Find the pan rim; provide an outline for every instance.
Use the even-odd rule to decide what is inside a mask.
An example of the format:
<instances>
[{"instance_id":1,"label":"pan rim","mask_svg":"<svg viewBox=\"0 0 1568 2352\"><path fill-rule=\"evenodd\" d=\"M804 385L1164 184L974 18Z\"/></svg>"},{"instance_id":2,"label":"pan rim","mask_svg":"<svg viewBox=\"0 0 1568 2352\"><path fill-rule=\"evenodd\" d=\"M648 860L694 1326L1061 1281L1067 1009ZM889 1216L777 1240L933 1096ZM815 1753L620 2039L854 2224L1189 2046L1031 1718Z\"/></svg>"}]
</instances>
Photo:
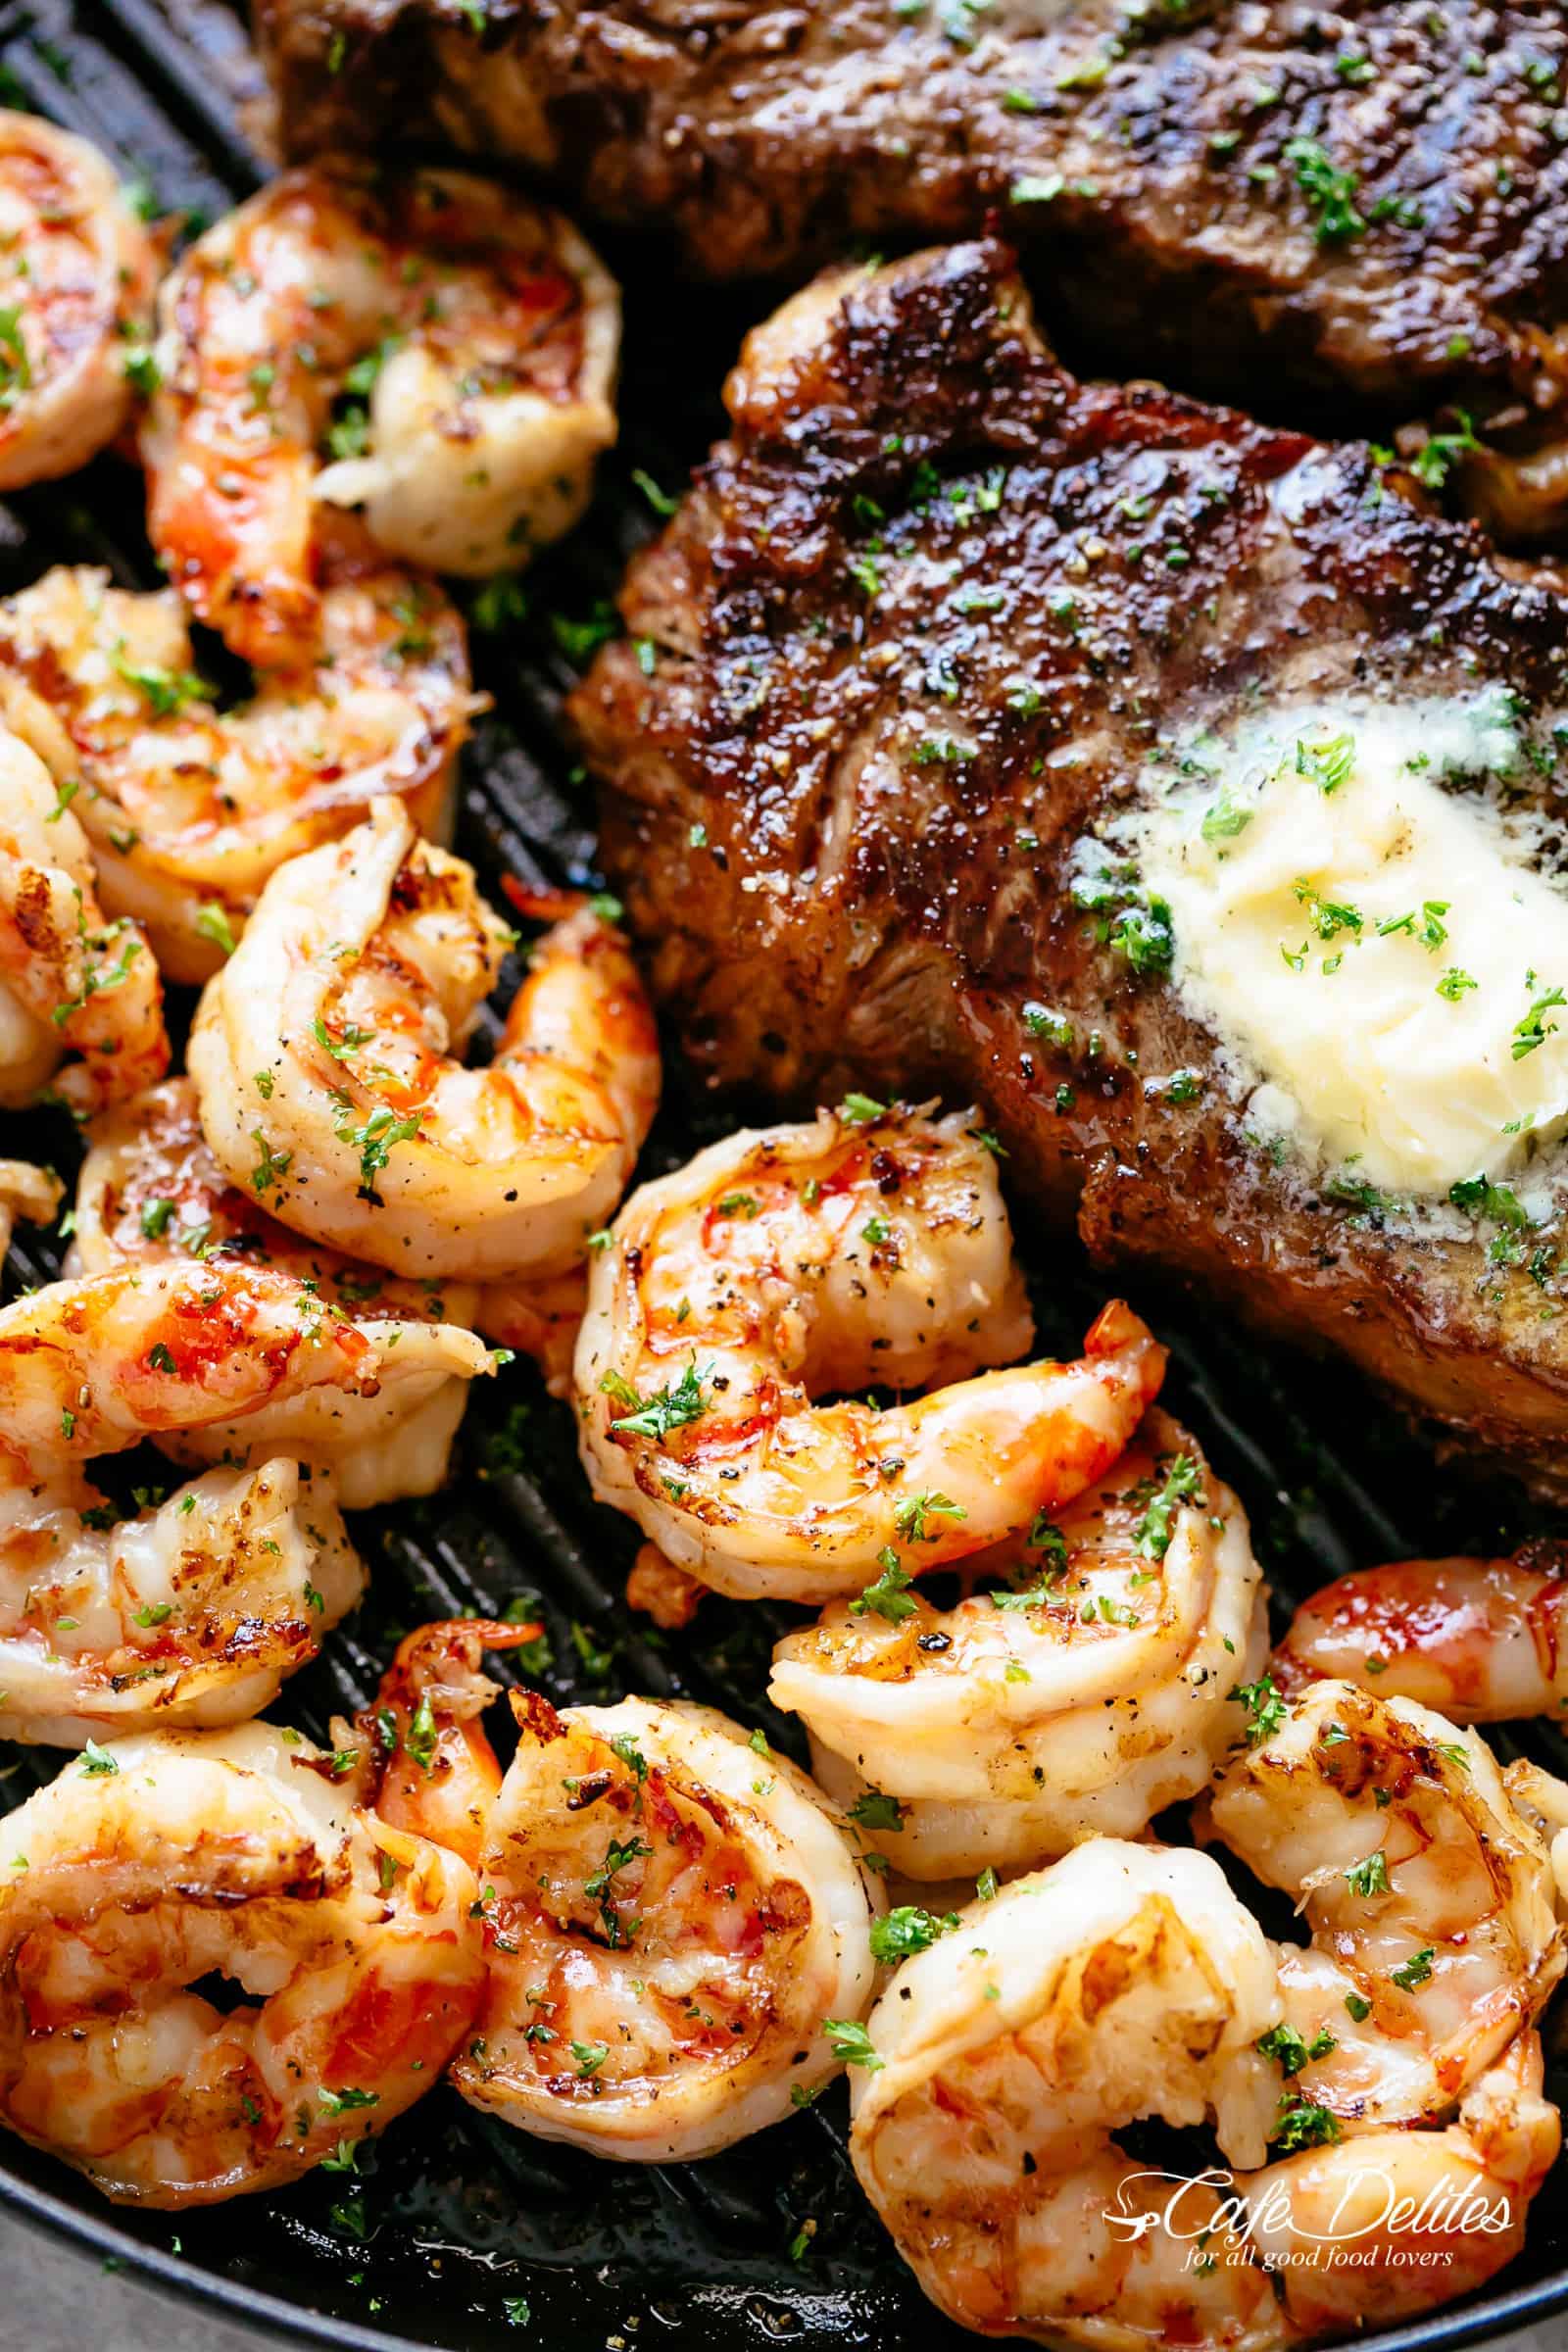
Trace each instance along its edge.
<instances>
[{"instance_id":1,"label":"pan rim","mask_svg":"<svg viewBox=\"0 0 1568 2352\"><path fill-rule=\"evenodd\" d=\"M428 2338L408 2336L336 2316L239 2281L128 2235L113 2222L21 2179L0 2162L0 2203L42 2231L86 2253L94 2252L186 2301L215 2306L241 2324L264 2327L280 2338L347 2347L349 2352L438 2352ZM1544 2321L1568 2309L1568 2266L1550 2276L1491 2297L1468 2309L1438 2311L1401 2327L1352 2338L1359 2352L1460 2352L1461 2347L1495 2339L1507 2330Z\"/></svg>"}]
</instances>

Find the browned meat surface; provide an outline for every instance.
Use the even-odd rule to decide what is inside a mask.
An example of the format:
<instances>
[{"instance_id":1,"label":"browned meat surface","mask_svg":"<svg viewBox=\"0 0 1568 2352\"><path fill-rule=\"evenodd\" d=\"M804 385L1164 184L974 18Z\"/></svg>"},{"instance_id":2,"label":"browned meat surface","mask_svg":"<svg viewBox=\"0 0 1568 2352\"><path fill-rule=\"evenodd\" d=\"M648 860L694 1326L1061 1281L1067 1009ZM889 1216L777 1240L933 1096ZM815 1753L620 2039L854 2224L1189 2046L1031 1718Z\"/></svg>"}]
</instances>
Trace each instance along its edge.
<instances>
[{"instance_id":1,"label":"browned meat surface","mask_svg":"<svg viewBox=\"0 0 1568 2352\"><path fill-rule=\"evenodd\" d=\"M1056 319L1074 316L1102 363L1303 421L1348 392L1369 414L1399 419L1456 404L1518 455L1545 443L1536 467L1473 466L1470 493L1516 529L1545 527L1568 501L1568 458L1552 455L1550 426L1568 381L1568 354L1558 341L1568 269L1568 22L1560 6L1396 0L1326 11L1290 0L1086 0L1075 6L1041 0L255 0L291 150L417 142L520 159L610 221L672 230L687 264L715 276L792 270L842 254L851 239L917 241L981 232L994 210Z\"/></svg>"},{"instance_id":2,"label":"browned meat surface","mask_svg":"<svg viewBox=\"0 0 1568 2352\"><path fill-rule=\"evenodd\" d=\"M821 281L752 336L727 389L734 427L661 540L633 563L622 600L628 637L603 650L572 701L573 719L603 790L604 855L648 952L657 991L702 1072L802 1104L858 1090L980 1100L1002 1134L1014 1176L1107 1259L1154 1258L1282 1333L1340 1347L1422 1410L1561 1485L1568 1415L1568 1285L1555 1211L1522 1234L1465 1193L1427 1215L1261 1146L1206 1032L1131 923L1083 910L1081 840L1134 802L1153 753L1285 699L1353 690L1391 701L1507 685L1527 732L1518 787L1557 828L1568 597L1497 564L1478 529L1420 512L1358 446L1327 447L1153 390L1076 383L1044 351L1004 248L973 243Z\"/></svg>"}]
</instances>

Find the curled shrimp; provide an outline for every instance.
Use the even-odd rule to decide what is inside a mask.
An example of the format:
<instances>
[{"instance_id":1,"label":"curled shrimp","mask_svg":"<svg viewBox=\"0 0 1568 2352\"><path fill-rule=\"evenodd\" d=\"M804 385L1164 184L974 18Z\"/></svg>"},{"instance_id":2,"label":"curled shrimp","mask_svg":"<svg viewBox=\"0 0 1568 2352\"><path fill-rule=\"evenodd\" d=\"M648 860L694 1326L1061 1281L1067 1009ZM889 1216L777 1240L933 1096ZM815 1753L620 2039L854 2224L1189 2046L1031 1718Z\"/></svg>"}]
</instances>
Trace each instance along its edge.
<instances>
[{"instance_id":1,"label":"curled shrimp","mask_svg":"<svg viewBox=\"0 0 1568 2352\"><path fill-rule=\"evenodd\" d=\"M1135 1837L1161 1807L1200 1792L1246 1721L1233 1691L1258 1671L1267 1648L1265 1595L1240 1501L1213 1477L1193 1438L1154 1410L1107 1476L1020 1543L962 1565L981 1588L946 1610L932 1606L900 1570L884 1574L858 1601L833 1603L815 1625L788 1634L775 1650L769 1697L808 1723L823 1783L864 1822L867 1838L905 1875L925 1881L1042 1861L1091 1833Z\"/></svg>"},{"instance_id":2,"label":"curled shrimp","mask_svg":"<svg viewBox=\"0 0 1568 2352\"><path fill-rule=\"evenodd\" d=\"M239 950L205 992L188 1052L206 1136L231 1181L258 1189L259 1134L269 1153L265 1200L281 1222L403 1275L505 1281L570 1268L620 1196L658 1099L659 1063L651 1014L623 937L591 904L580 903L537 942L488 1069L466 1069L458 1058L514 936L479 896L470 867L416 837L404 808L378 801L368 821L341 842L296 860L270 881Z\"/></svg>"},{"instance_id":3,"label":"curled shrimp","mask_svg":"<svg viewBox=\"0 0 1568 2352\"><path fill-rule=\"evenodd\" d=\"M143 430L152 540L177 589L235 651L268 668L299 662L318 625L312 558L317 502L364 506L370 530L383 548L408 562L475 576L512 564L567 529L587 503L595 458L616 436L612 400L619 340L619 291L586 244L564 220L508 185L460 172L336 161L282 174L195 243L172 271L159 300L158 388Z\"/></svg>"},{"instance_id":4,"label":"curled shrimp","mask_svg":"<svg viewBox=\"0 0 1568 2352\"><path fill-rule=\"evenodd\" d=\"M1305 2107L1347 2133L1439 2118L1539 2015L1565 1966L1550 1850L1536 1822L1512 1800L1493 1756L1481 1739L1409 1700L1375 1698L1348 1684L1321 1682L1289 1704L1255 1692L1258 1738L1218 1777L1207 1826L1263 1883L1286 1890L1303 1912L1311 1941L1275 1947L1284 2013L1279 2043L1241 2062L1232 2093L1239 2110L1247 2087L1254 2107L1250 2158L1290 2130L1293 2111Z\"/></svg>"},{"instance_id":5,"label":"curled shrimp","mask_svg":"<svg viewBox=\"0 0 1568 2352\"><path fill-rule=\"evenodd\" d=\"M9 1816L0 1832L0 2120L29 2142L73 2164L111 2198L166 2208L199 2205L288 2181L392 2121L432 2085L472 2015L483 1978L471 1873L457 1855L378 1822L334 1786L332 1761L299 1735L257 1722L223 1732L144 1734L93 1751ZM222 2013L197 1985L220 1975L244 1996Z\"/></svg>"},{"instance_id":6,"label":"curled shrimp","mask_svg":"<svg viewBox=\"0 0 1568 2352\"><path fill-rule=\"evenodd\" d=\"M153 242L131 210L106 159L87 142L31 114L0 110L0 492L72 473L114 440L128 417L134 394L126 367L150 318L158 266Z\"/></svg>"},{"instance_id":7,"label":"curled shrimp","mask_svg":"<svg viewBox=\"0 0 1568 2352\"><path fill-rule=\"evenodd\" d=\"M722 1592L822 1601L860 1591L893 1556L910 1570L937 1568L1017 1535L1094 1483L1120 1454L1159 1387L1165 1356L1139 1319L1118 1303L1096 1320L1082 1361L972 1373L1008 1362L1028 1346L1033 1328L991 1156L966 1112L944 1119L852 1103L851 1113L733 1137L631 1197L594 1265L574 1371L583 1460L598 1497L627 1512L671 1562ZM930 1385L934 1393L898 1406L813 1400L871 1383L898 1389Z\"/></svg>"},{"instance_id":8,"label":"curled shrimp","mask_svg":"<svg viewBox=\"0 0 1568 2352\"><path fill-rule=\"evenodd\" d=\"M341 1443L314 1403L269 1408L267 1441L285 1451L330 1446L342 1500L351 1509L434 1491L444 1480L471 1378L485 1357L465 1336L454 1342L440 1325L472 1326L479 1293L471 1284L405 1281L304 1240L272 1219L254 1189L230 1186L201 1133L192 1082L183 1076L166 1082L95 1121L79 1177L71 1270L95 1275L130 1264L220 1263L272 1269L305 1285L331 1316L377 1329L389 1373L374 1393L335 1401L347 1420ZM226 1442L187 1432L183 1458L207 1459ZM418 1327L392 1342L403 1322Z\"/></svg>"},{"instance_id":9,"label":"curled shrimp","mask_svg":"<svg viewBox=\"0 0 1568 2352\"><path fill-rule=\"evenodd\" d=\"M86 1463L150 1438L165 1446L219 1423L239 1448L266 1409L327 1391L342 1408L352 1391L373 1387L378 1361L370 1342L353 1327L322 1324L318 1306L297 1284L231 1267L166 1269L46 1286L0 1310L0 1733L72 1744L104 1730L232 1721L263 1706L360 1596L365 1573L344 1532L332 1480L264 1452L256 1467L231 1460L169 1497L138 1495L136 1511L122 1516L86 1476Z\"/></svg>"},{"instance_id":10,"label":"curled shrimp","mask_svg":"<svg viewBox=\"0 0 1568 2352\"><path fill-rule=\"evenodd\" d=\"M451 2070L463 2096L523 2130L619 2159L662 2161L706 2156L788 2114L840 2064L823 2020L858 2020L872 1987L871 1927L882 1897L843 1825L806 1775L707 1707L634 1699L556 1713L538 1694L516 1694L519 1745L494 1806L478 1869L489 1975L473 2036Z\"/></svg>"},{"instance_id":11,"label":"curled shrimp","mask_svg":"<svg viewBox=\"0 0 1568 2352\"><path fill-rule=\"evenodd\" d=\"M1465 1724L1526 1717L1556 1711L1568 1703L1568 1650L1564 1649L1562 1612L1568 1597L1568 1549L1544 1541L1508 1557L1413 1559L1344 1576L1301 1603L1277 1652L1273 1670L1282 1688L1293 1690L1323 1677L1354 1681L1382 1695L1405 1695Z\"/></svg>"},{"instance_id":12,"label":"curled shrimp","mask_svg":"<svg viewBox=\"0 0 1568 2352\"><path fill-rule=\"evenodd\" d=\"M426 1624L404 1638L380 1683L375 1702L347 1724L333 1723L340 1755L353 1754L355 1794L392 1826L433 1839L476 1868L490 1834L490 1815L502 1786L502 1771L481 1719L501 1688L480 1670L485 1651L513 1648L536 1640L544 1630L539 1623L461 1619Z\"/></svg>"},{"instance_id":13,"label":"curled shrimp","mask_svg":"<svg viewBox=\"0 0 1568 2352\"><path fill-rule=\"evenodd\" d=\"M0 1103L14 1107L29 1102L52 1079L58 1096L76 1112L87 1113L162 1077L170 1056L159 972L143 931L130 920L106 921L98 900L89 844L72 807L75 787L57 783L29 745L0 727ZM81 1058L59 1068L68 1052Z\"/></svg>"},{"instance_id":14,"label":"curled shrimp","mask_svg":"<svg viewBox=\"0 0 1568 2352\"><path fill-rule=\"evenodd\" d=\"M439 837L449 826L457 760L474 706L463 621L442 593L368 554L359 532L341 526L321 542L318 634L293 666L261 675L248 701L220 710L216 690L197 673L185 612L174 592L130 593L89 567L59 567L0 606L0 712L43 759L62 788L80 786L73 805L91 843L105 906L144 923L170 979L200 982L220 966L271 872L285 860L351 828L378 794L397 794L420 831Z\"/></svg>"},{"instance_id":15,"label":"curled shrimp","mask_svg":"<svg viewBox=\"0 0 1568 2352\"><path fill-rule=\"evenodd\" d=\"M1422 2310L1481 2282L1519 2250L1526 2208L1557 2147L1556 2111L1541 2096L1540 2050L1528 2034L1469 2092L1456 2124L1443 2131L1387 2132L1290 2154L1264 2171L1164 2171L1125 2153L1116 2135L1152 2115L1177 2127L1211 2124L1233 2164L1249 2125L1231 2112L1230 2074L1238 2058L1278 2029L1279 1999L1270 1952L1255 1924L1207 1856L1097 1838L961 1914L956 1927L906 1961L873 2009L853 2085L852 2158L861 2183L928 2295L955 2321L981 2331L1122 2352L1135 2345L1178 2343L1206 2352L1264 2352L1308 2341L1361 2307L1389 2317ZM1401 2199L1427 2200L1448 2168L1504 2216L1448 2237L1417 2237L1431 2267L1410 2266L1394 2215ZM1334 2279L1334 2204L1358 2200L1335 2311L1314 2267L1301 2286L1284 2263L1319 2255ZM1369 2192L1387 2175L1387 2217Z\"/></svg>"}]
</instances>

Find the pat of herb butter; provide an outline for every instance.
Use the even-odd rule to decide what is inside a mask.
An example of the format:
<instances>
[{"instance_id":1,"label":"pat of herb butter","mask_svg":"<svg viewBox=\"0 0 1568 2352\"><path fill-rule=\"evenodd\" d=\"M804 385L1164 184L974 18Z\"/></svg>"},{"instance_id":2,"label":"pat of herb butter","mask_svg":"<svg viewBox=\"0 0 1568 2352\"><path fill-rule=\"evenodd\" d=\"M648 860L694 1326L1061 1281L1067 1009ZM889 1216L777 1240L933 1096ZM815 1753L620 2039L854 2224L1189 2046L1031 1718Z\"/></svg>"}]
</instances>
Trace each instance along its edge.
<instances>
[{"instance_id":1,"label":"pat of herb butter","mask_svg":"<svg viewBox=\"0 0 1568 2352\"><path fill-rule=\"evenodd\" d=\"M1443 1196L1455 1181L1504 1174L1568 1119L1568 877L1545 866L1539 820L1508 808L1491 781L1516 776L1522 764L1507 696L1495 692L1465 698L1280 707L1218 739L1210 733L1170 791L1147 805L1130 830L1144 887L1171 908L1173 983L1304 1153L1393 1194Z\"/></svg>"}]
</instances>

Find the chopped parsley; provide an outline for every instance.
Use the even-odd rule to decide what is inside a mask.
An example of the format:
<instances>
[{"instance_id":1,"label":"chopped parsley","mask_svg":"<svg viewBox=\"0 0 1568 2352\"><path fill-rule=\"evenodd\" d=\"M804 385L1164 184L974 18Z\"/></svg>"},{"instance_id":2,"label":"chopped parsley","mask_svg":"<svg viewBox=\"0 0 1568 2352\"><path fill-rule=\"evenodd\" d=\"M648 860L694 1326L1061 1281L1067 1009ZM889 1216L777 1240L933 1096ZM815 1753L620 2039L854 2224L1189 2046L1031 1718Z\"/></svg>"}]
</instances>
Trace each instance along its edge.
<instances>
[{"instance_id":1,"label":"chopped parsley","mask_svg":"<svg viewBox=\"0 0 1568 2352\"><path fill-rule=\"evenodd\" d=\"M1279 1732L1286 1720L1286 1706L1282 1693L1270 1675L1266 1674L1251 1684L1233 1686L1227 1695L1229 1700L1241 1703L1246 1709L1250 1718L1247 1731L1249 1745L1259 1745Z\"/></svg>"},{"instance_id":2,"label":"chopped parsley","mask_svg":"<svg viewBox=\"0 0 1568 2352\"><path fill-rule=\"evenodd\" d=\"M872 2046L866 2026L857 2021L825 2020L823 2031L834 2056L846 2064L860 2066L870 2073L880 2070L885 2062Z\"/></svg>"},{"instance_id":3,"label":"chopped parsley","mask_svg":"<svg viewBox=\"0 0 1568 2352\"><path fill-rule=\"evenodd\" d=\"M610 1422L611 1434L646 1437L662 1446L672 1432L697 1420L708 1408L709 1398L704 1392L695 1354L677 1384L668 1385L649 1397L637 1399L637 1410Z\"/></svg>"},{"instance_id":4,"label":"chopped parsley","mask_svg":"<svg viewBox=\"0 0 1568 2352\"><path fill-rule=\"evenodd\" d=\"M882 1574L849 1604L851 1613L858 1615L874 1612L891 1624L896 1624L916 1613L918 1604L906 1595L912 1577L901 1564L895 1551L888 1545L877 1557Z\"/></svg>"},{"instance_id":5,"label":"chopped parsley","mask_svg":"<svg viewBox=\"0 0 1568 2352\"><path fill-rule=\"evenodd\" d=\"M874 1959L883 1964L897 1963L930 1946L942 1936L959 1927L959 1916L956 1911L939 1917L918 1906L905 1905L896 1907L884 1917L873 1922L870 1932L870 1946Z\"/></svg>"}]
</instances>

